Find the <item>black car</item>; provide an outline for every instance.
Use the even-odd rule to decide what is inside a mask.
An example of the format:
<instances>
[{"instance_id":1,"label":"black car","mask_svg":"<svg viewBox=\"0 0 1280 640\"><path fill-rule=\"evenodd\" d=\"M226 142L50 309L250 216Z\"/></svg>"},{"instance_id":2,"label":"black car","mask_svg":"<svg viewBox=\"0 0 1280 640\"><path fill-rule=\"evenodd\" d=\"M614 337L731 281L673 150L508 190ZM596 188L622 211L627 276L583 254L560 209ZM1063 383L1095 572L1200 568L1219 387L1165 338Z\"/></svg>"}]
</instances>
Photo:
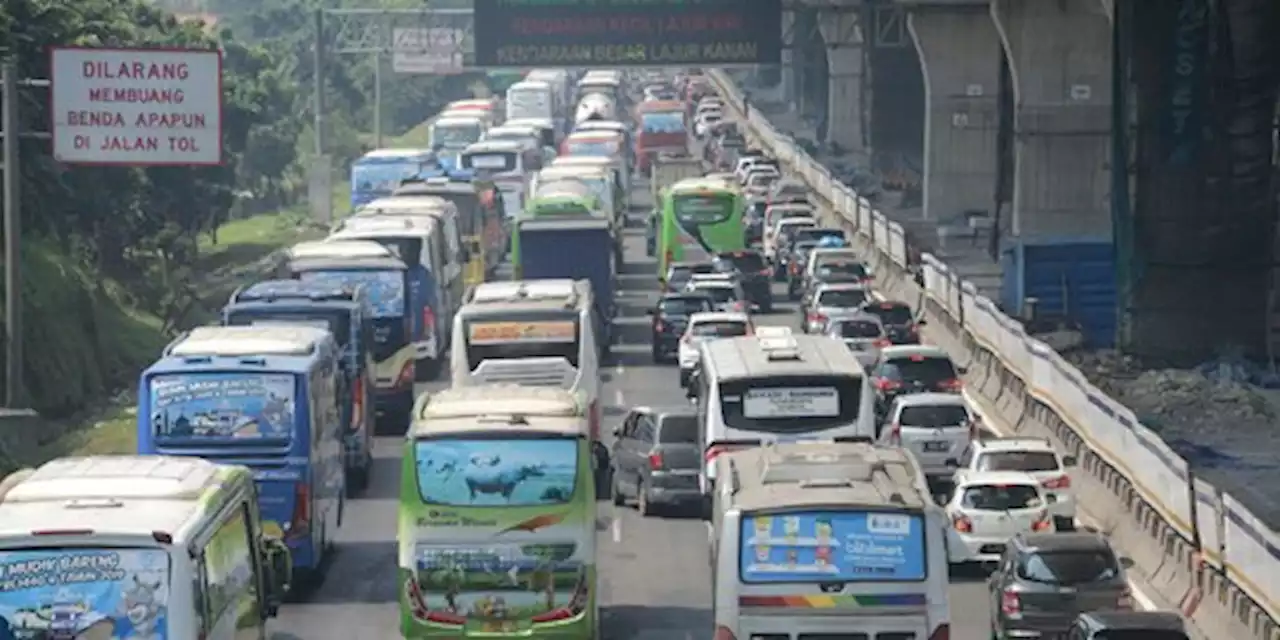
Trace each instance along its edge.
<instances>
[{"instance_id":1,"label":"black car","mask_svg":"<svg viewBox=\"0 0 1280 640\"><path fill-rule=\"evenodd\" d=\"M677 262L670 265L662 280L665 292L679 293L683 291L686 285L694 274L709 274L715 272L715 266L709 261L703 262Z\"/></svg>"},{"instance_id":2,"label":"black car","mask_svg":"<svg viewBox=\"0 0 1280 640\"><path fill-rule=\"evenodd\" d=\"M763 257L758 251L750 250L723 252L716 255L714 261L719 271L736 274L749 303L758 307L761 312L768 313L772 311L773 303L771 288L770 270Z\"/></svg>"},{"instance_id":3,"label":"black car","mask_svg":"<svg viewBox=\"0 0 1280 640\"><path fill-rule=\"evenodd\" d=\"M917 319L912 309L907 303L898 301L873 301L864 306L863 311L869 314L877 316L885 327L887 336L891 343L897 345L920 344L919 329L927 323L923 318Z\"/></svg>"},{"instance_id":4,"label":"black car","mask_svg":"<svg viewBox=\"0 0 1280 640\"><path fill-rule=\"evenodd\" d=\"M817 246L817 240L794 240L794 235L792 240L784 250L779 252L783 257L785 280L787 284L787 297L791 300L796 300L800 298L800 283L803 278L805 263L808 252Z\"/></svg>"},{"instance_id":5,"label":"black car","mask_svg":"<svg viewBox=\"0 0 1280 640\"><path fill-rule=\"evenodd\" d=\"M1189 640L1187 626L1181 615L1174 611L1128 611L1104 610L1084 613L1078 616L1065 637L1066 640Z\"/></svg>"},{"instance_id":6,"label":"black car","mask_svg":"<svg viewBox=\"0 0 1280 640\"><path fill-rule=\"evenodd\" d=\"M633 499L641 516L651 515L658 506L693 506L700 503L702 494L697 481L703 460L699 437L696 410L692 407L665 409L638 407L633 409L614 432L615 438L612 454L612 498L615 505L622 506Z\"/></svg>"},{"instance_id":7,"label":"black car","mask_svg":"<svg viewBox=\"0 0 1280 640\"><path fill-rule=\"evenodd\" d=\"M647 312L652 316L652 358L655 363L667 362L677 353L679 342L685 331L689 317L695 313L715 310L715 302L708 296L698 293L667 293L660 298L654 308Z\"/></svg>"},{"instance_id":8,"label":"black car","mask_svg":"<svg viewBox=\"0 0 1280 640\"><path fill-rule=\"evenodd\" d=\"M743 217L744 237L744 244L749 247L757 247L762 244L764 220L764 214L768 204L762 200L753 200L748 203Z\"/></svg>"},{"instance_id":9,"label":"black car","mask_svg":"<svg viewBox=\"0 0 1280 640\"><path fill-rule=\"evenodd\" d=\"M947 353L938 347L925 345L900 345L886 347L881 350L880 358L870 375L877 392L876 413L880 417L895 398L906 394L928 392L961 393L963 388L962 376L967 372L964 368L955 366Z\"/></svg>"}]
</instances>

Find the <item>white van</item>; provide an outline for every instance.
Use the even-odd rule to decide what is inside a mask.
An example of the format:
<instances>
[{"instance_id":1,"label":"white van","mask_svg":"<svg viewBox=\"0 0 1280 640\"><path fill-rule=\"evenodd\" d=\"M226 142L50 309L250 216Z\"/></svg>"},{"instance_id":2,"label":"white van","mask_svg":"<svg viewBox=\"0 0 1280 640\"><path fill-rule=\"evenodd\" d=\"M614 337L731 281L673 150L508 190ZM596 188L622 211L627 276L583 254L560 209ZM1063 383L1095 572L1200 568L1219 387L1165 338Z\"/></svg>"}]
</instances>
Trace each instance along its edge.
<instances>
[{"instance_id":1,"label":"white van","mask_svg":"<svg viewBox=\"0 0 1280 640\"><path fill-rule=\"evenodd\" d=\"M594 310L590 285L586 280L546 279L508 282L487 282L473 288L458 313L454 328L451 375L453 387L501 383L561 388L582 393L587 400L592 440L598 442L602 411L599 375L600 353L597 340L603 327Z\"/></svg>"},{"instance_id":2,"label":"white van","mask_svg":"<svg viewBox=\"0 0 1280 640\"><path fill-rule=\"evenodd\" d=\"M875 437L875 392L869 375L842 342L824 336L796 335L779 337L750 336L706 341L701 345L700 359L686 393L697 402L700 437L705 463L699 482L705 496L709 496L716 480L714 460L726 452L770 442L810 439L859 439L869 441Z\"/></svg>"},{"instance_id":3,"label":"white van","mask_svg":"<svg viewBox=\"0 0 1280 640\"><path fill-rule=\"evenodd\" d=\"M723 481L718 484L711 510L710 540L716 638L842 638L935 640L950 638L949 584L945 513L934 502L914 457L901 449L830 441L768 445L723 456L716 463Z\"/></svg>"},{"instance_id":4,"label":"white van","mask_svg":"<svg viewBox=\"0 0 1280 640\"><path fill-rule=\"evenodd\" d=\"M0 481L0 572L6 585L0 591L0 617L23 637L105 640L121 637L226 640L267 639L266 621L274 616L286 592L291 569L288 550L279 538L263 538L252 472L244 467L215 464L199 458L155 456L104 456L56 459L37 468L18 471Z\"/></svg>"},{"instance_id":5,"label":"white van","mask_svg":"<svg viewBox=\"0 0 1280 640\"><path fill-rule=\"evenodd\" d=\"M552 86L548 82L524 80L511 85L506 92L506 120L522 118L544 118L553 119L559 110Z\"/></svg>"}]
</instances>

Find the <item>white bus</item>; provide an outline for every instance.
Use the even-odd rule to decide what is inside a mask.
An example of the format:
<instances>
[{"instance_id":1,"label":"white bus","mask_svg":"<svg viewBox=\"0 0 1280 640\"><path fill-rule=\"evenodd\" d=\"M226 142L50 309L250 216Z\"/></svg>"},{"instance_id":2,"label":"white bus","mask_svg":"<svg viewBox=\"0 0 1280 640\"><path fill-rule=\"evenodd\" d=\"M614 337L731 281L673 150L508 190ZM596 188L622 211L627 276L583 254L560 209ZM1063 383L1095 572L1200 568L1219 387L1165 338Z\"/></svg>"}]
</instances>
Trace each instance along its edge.
<instances>
[{"instance_id":1,"label":"white bus","mask_svg":"<svg viewBox=\"0 0 1280 640\"><path fill-rule=\"evenodd\" d=\"M899 448L881 448L869 444L825 441L766 445L721 456L717 462L723 480L717 487L709 525L713 590L715 640L857 639L862 640L949 640L950 632L945 514L932 500L924 477L911 454Z\"/></svg>"},{"instance_id":2,"label":"white bus","mask_svg":"<svg viewBox=\"0 0 1280 640\"><path fill-rule=\"evenodd\" d=\"M770 442L810 439L872 439L875 435L875 395L871 380L852 352L840 341L826 336L796 335L788 336L750 336L710 340L700 345L700 359L687 393L697 401L700 438L705 460L700 482L704 496L709 496L716 479L714 460L723 453Z\"/></svg>"},{"instance_id":3,"label":"white bus","mask_svg":"<svg viewBox=\"0 0 1280 640\"><path fill-rule=\"evenodd\" d=\"M173 638L219 640L266 639L268 618L274 617L288 587L290 561L277 524L272 538L265 539L252 472L245 467L214 464L201 458L154 456L102 456L55 459L36 469L19 470L0 481L0 566L4 566L4 587L0 592L0 627L20 638Z\"/></svg>"}]
</instances>

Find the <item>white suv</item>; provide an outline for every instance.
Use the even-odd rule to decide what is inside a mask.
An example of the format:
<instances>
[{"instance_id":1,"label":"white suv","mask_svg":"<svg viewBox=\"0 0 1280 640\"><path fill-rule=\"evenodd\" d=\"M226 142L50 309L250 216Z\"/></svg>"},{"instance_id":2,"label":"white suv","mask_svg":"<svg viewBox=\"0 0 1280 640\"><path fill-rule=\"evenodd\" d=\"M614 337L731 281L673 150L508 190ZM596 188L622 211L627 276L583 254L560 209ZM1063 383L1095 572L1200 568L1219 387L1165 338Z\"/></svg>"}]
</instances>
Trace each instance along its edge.
<instances>
[{"instance_id":1,"label":"white suv","mask_svg":"<svg viewBox=\"0 0 1280 640\"><path fill-rule=\"evenodd\" d=\"M1078 506L1069 470L1078 464L1074 456L1060 456L1047 440L1039 438L1013 437L981 440L973 440L957 459L946 461L955 466L954 483L959 486L974 474L998 471L1010 471L1027 473L1036 479L1043 487L1049 511L1053 518L1055 531L1072 531Z\"/></svg>"},{"instance_id":2,"label":"white suv","mask_svg":"<svg viewBox=\"0 0 1280 640\"><path fill-rule=\"evenodd\" d=\"M679 343L678 350L679 378L681 387L687 387L693 371L697 368L700 360L699 348L702 342L710 339L736 337L748 335L754 331L750 317L746 312L719 312L699 312L690 316L686 329Z\"/></svg>"}]
</instances>

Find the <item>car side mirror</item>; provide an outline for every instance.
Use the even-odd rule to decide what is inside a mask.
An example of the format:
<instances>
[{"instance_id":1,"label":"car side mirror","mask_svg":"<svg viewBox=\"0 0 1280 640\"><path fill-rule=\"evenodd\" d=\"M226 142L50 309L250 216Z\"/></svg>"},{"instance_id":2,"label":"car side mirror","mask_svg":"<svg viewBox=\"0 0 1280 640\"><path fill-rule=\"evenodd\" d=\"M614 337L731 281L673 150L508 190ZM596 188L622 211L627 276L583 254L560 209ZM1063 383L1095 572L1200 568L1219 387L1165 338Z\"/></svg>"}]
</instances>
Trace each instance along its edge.
<instances>
[{"instance_id":1,"label":"car side mirror","mask_svg":"<svg viewBox=\"0 0 1280 640\"><path fill-rule=\"evenodd\" d=\"M697 398L697 392L692 379L689 385L685 390L685 397L691 400Z\"/></svg>"},{"instance_id":2,"label":"car side mirror","mask_svg":"<svg viewBox=\"0 0 1280 640\"><path fill-rule=\"evenodd\" d=\"M622 437L623 432L623 428L621 426L613 428L612 432L613 436L618 438Z\"/></svg>"},{"instance_id":3,"label":"car side mirror","mask_svg":"<svg viewBox=\"0 0 1280 640\"><path fill-rule=\"evenodd\" d=\"M928 321L924 318L920 318L915 321L916 326L928 326Z\"/></svg>"},{"instance_id":4,"label":"car side mirror","mask_svg":"<svg viewBox=\"0 0 1280 640\"><path fill-rule=\"evenodd\" d=\"M946 467L956 468L960 467L958 459L953 458L947 458L944 463Z\"/></svg>"},{"instance_id":5,"label":"car side mirror","mask_svg":"<svg viewBox=\"0 0 1280 640\"><path fill-rule=\"evenodd\" d=\"M1063 456L1063 465L1066 467L1075 467L1078 463L1078 459L1074 456Z\"/></svg>"},{"instance_id":6,"label":"car side mirror","mask_svg":"<svg viewBox=\"0 0 1280 640\"><path fill-rule=\"evenodd\" d=\"M261 541L262 565L267 572L266 588L263 615L268 618L276 617L286 595L292 587L291 581L293 569L291 553L284 541L279 538L264 536Z\"/></svg>"}]
</instances>

